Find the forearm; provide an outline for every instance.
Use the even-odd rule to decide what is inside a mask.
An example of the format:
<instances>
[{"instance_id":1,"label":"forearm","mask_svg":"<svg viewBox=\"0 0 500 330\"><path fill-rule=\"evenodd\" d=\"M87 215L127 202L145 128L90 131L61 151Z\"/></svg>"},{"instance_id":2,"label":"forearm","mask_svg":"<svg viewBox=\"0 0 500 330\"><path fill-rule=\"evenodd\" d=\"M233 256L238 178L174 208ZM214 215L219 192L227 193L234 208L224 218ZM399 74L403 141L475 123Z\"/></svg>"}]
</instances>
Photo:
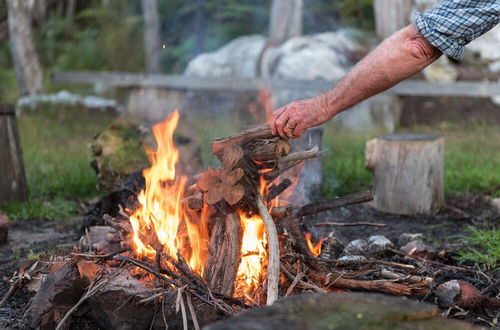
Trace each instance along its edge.
<instances>
[{"instance_id":1,"label":"forearm","mask_svg":"<svg viewBox=\"0 0 500 330\"><path fill-rule=\"evenodd\" d=\"M362 60L338 83L329 91L317 97L322 104L330 118L360 102L374 95L389 89L401 81L415 74L439 58L441 52L430 44L422 37L414 26L410 25L393 35L382 43Z\"/></svg>"}]
</instances>

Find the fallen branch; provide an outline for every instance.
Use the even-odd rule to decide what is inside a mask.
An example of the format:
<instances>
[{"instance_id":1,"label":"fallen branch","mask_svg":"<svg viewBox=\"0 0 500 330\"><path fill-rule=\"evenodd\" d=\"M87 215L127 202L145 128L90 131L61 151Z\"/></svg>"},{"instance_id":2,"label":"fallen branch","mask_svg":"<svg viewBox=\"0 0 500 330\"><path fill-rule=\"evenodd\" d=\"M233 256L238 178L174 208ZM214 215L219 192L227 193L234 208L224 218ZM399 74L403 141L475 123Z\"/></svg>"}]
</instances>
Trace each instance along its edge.
<instances>
[{"instance_id":1,"label":"fallen branch","mask_svg":"<svg viewBox=\"0 0 500 330\"><path fill-rule=\"evenodd\" d=\"M310 277L324 285L328 287L334 287L343 289L367 291L379 292L394 295L405 295L407 296L419 293L424 294L428 291L416 285L407 285L386 281L377 281L359 280L347 279L331 274L325 274L313 272L310 272Z\"/></svg>"},{"instance_id":2,"label":"fallen branch","mask_svg":"<svg viewBox=\"0 0 500 330\"><path fill-rule=\"evenodd\" d=\"M280 268L280 255L278 235L276 227L261 195L259 194L256 199L257 207L266 227L266 231L269 251L269 258L267 274L267 296L266 305L272 305L278 298L278 291Z\"/></svg>"},{"instance_id":3,"label":"fallen branch","mask_svg":"<svg viewBox=\"0 0 500 330\"><path fill-rule=\"evenodd\" d=\"M276 218L280 218L289 217L292 219L318 213L337 208L345 206L357 204L370 201L374 198L370 191L365 191L363 192L355 193L330 200L314 203L308 204L301 207L294 207L290 206L282 207L275 207L271 209L271 215Z\"/></svg>"},{"instance_id":4,"label":"fallen branch","mask_svg":"<svg viewBox=\"0 0 500 330\"><path fill-rule=\"evenodd\" d=\"M328 292L328 291L314 284L309 283L299 279L297 279L291 272L290 273L282 263L280 267L283 272L292 282L292 284L296 282L300 285L305 288L311 289L317 292L324 293Z\"/></svg>"},{"instance_id":5,"label":"fallen branch","mask_svg":"<svg viewBox=\"0 0 500 330\"><path fill-rule=\"evenodd\" d=\"M313 225L316 226L367 226L382 227L386 227L389 225L381 223L360 222L347 223L331 222L323 222L321 223L317 223Z\"/></svg>"}]
</instances>

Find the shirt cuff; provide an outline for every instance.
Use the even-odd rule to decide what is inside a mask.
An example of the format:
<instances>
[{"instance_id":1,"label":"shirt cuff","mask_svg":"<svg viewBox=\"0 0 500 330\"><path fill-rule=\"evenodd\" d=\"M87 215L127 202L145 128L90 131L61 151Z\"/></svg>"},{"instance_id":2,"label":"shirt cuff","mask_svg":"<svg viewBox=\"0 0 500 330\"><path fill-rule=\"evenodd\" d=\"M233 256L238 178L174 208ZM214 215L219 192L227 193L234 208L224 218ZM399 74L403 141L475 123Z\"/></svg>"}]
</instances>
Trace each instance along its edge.
<instances>
[{"instance_id":1,"label":"shirt cuff","mask_svg":"<svg viewBox=\"0 0 500 330\"><path fill-rule=\"evenodd\" d=\"M413 22L420 34L432 45L436 47L444 53L454 59L459 59L463 57L464 53L464 46L460 44L457 40L451 38L437 31L431 27L432 22L426 17L426 15L419 12L415 12L412 18Z\"/></svg>"}]
</instances>

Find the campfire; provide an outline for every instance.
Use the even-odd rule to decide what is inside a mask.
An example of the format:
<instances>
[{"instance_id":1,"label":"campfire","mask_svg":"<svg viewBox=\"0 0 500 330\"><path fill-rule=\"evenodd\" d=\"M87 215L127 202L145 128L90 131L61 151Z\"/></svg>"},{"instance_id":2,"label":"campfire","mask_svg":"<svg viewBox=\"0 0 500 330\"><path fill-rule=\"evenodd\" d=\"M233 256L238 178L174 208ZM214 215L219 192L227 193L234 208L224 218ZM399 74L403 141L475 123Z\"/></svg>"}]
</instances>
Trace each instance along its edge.
<instances>
[{"instance_id":1,"label":"campfire","mask_svg":"<svg viewBox=\"0 0 500 330\"><path fill-rule=\"evenodd\" d=\"M298 183L296 178L282 178L282 174L304 161L322 155L319 149L294 151L287 141L273 135L268 124L259 125L230 136L214 140L211 145L212 153L220 160L220 167L195 175L184 175L178 166L179 152L174 143L174 133L180 117L177 111L153 127L157 147L147 151L152 165L135 177L126 199L116 215L102 214L103 225L88 228L75 252L54 266L32 303L29 312L32 327L60 327L73 316L84 315L103 328L113 328L123 324L133 328L164 328L167 324L173 328L199 327L248 309L272 304L279 298L302 293L347 290L375 291L395 295L427 294L432 279L422 275L404 275L414 270L417 257L392 250L397 258L409 257L407 263L360 257L339 259L343 246L332 236L316 238L304 228L301 219L333 208L370 201L373 197L369 191L305 205L291 205L286 198ZM385 280L360 280L355 278L375 273L373 265L385 265ZM332 271L332 265L345 269L340 272ZM72 304L62 297L73 297Z\"/></svg>"}]
</instances>

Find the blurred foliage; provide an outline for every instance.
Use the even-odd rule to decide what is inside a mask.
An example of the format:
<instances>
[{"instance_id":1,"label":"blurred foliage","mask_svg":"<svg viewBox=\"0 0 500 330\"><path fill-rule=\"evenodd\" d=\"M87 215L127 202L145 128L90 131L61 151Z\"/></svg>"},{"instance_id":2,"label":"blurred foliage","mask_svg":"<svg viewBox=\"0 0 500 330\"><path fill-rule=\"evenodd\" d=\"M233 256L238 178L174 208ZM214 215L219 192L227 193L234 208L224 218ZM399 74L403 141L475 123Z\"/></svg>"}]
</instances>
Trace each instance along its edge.
<instances>
[{"instance_id":1,"label":"blurred foliage","mask_svg":"<svg viewBox=\"0 0 500 330\"><path fill-rule=\"evenodd\" d=\"M498 269L500 266L500 228L484 229L480 230L470 226L468 229L470 233L468 236L463 236L462 239L466 246L464 250L459 252L457 259L461 262L472 263L487 269Z\"/></svg>"}]
</instances>

